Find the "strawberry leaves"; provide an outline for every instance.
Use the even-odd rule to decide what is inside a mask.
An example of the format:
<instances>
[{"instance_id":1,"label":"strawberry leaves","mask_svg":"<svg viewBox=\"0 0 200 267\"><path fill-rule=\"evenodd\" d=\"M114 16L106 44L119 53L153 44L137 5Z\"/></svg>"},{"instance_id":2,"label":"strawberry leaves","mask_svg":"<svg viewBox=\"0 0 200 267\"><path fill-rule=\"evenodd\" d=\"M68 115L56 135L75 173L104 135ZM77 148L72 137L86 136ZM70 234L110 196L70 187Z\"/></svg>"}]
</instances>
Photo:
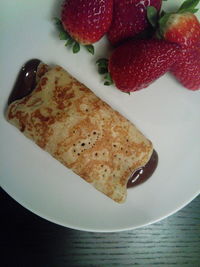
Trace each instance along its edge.
<instances>
[{"instance_id":1,"label":"strawberry leaves","mask_svg":"<svg viewBox=\"0 0 200 267\"><path fill-rule=\"evenodd\" d=\"M178 13L184 13L186 12L195 13L199 10L195 7L199 4L200 0L186 0L180 7L178 11Z\"/></svg>"},{"instance_id":2,"label":"strawberry leaves","mask_svg":"<svg viewBox=\"0 0 200 267\"><path fill-rule=\"evenodd\" d=\"M60 30L59 35L60 40L66 40L70 38L70 37L67 32L61 31Z\"/></svg>"},{"instance_id":3,"label":"strawberry leaves","mask_svg":"<svg viewBox=\"0 0 200 267\"><path fill-rule=\"evenodd\" d=\"M171 13L167 13L165 14L160 18L159 23L159 31L158 31L160 36L163 36L164 34L165 25L166 25L168 21L170 16L171 16Z\"/></svg>"},{"instance_id":4,"label":"strawberry leaves","mask_svg":"<svg viewBox=\"0 0 200 267\"><path fill-rule=\"evenodd\" d=\"M56 27L60 34L61 32L61 34L66 32L64 30L64 29L62 25L61 20L56 17L54 19Z\"/></svg>"},{"instance_id":5,"label":"strawberry leaves","mask_svg":"<svg viewBox=\"0 0 200 267\"><path fill-rule=\"evenodd\" d=\"M103 74L108 73L108 59L106 58L101 58L97 60L96 63L98 66L98 70L99 74Z\"/></svg>"},{"instance_id":6,"label":"strawberry leaves","mask_svg":"<svg viewBox=\"0 0 200 267\"><path fill-rule=\"evenodd\" d=\"M113 81L111 77L109 72L108 71L108 59L104 58L101 58L97 60L96 63L98 66L98 71L100 75L105 74L104 79L104 85L108 86L114 83L113 82Z\"/></svg>"},{"instance_id":7,"label":"strawberry leaves","mask_svg":"<svg viewBox=\"0 0 200 267\"><path fill-rule=\"evenodd\" d=\"M94 46L92 45L85 45L86 50L93 55L94 55Z\"/></svg>"},{"instance_id":8,"label":"strawberry leaves","mask_svg":"<svg viewBox=\"0 0 200 267\"><path fill-rule=\"evenodd\" d=\"M108 86L114 83L113 82L113 81L110 75L110 73L107 73L104 77L105 80L104 85Z\"/></svg>"},{"instance_id":9,"label":"strawberry leaves","mask_svg":"<svg viewBox=\"0 0 200 267\"><path fill-rule=\"evenodd\" d=\"M59 36L60 40L64 40L66 41L65 46L68 47L72 48L73 53L75 54L79 52L80 50L80 44L72 38L69 34L63 27L61 20L58 18L54 18L55 24L58 31L59 32ZM94 46L92 45L81 45L86 48L87 51L93 55L94 55Z\"/></svg>"},{"instance_id":10,"label":"strawberry leaves","mask_svg":"<svg viewBox=\"0 0 200 267\"><path fill-rule=\"evenodd\" d=\"M78 53L80 51L80 47L79 43L75 42L73 46L73 53Z\"/></svg>"},{"instance_id":11,"label":"strawberry leaves","mask_svg":"<svg viewBox=\"0 0 200 267\"><path fill-rule=\"evenodd\" d=\"M156 29L158 18L158 13L157 9L153 6L148 6L147 9L147 16L148 20L154 29L155 27Z\"/></svg>"}]
</instances>

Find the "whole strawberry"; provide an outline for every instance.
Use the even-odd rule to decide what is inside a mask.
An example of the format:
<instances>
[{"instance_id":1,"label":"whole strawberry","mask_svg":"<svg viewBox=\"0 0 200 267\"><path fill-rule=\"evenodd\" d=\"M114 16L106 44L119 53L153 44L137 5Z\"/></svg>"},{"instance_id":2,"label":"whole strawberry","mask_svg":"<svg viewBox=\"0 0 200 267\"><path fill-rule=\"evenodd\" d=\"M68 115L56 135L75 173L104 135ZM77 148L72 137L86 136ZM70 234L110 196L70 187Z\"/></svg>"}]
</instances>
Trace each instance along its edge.
<instances>
[{"instance_id":1,"label":"whole strawberry","mask_svg":"<svg viewBox=\"0 0 200 267\"><path fill-rule=\"evenodd\" d=\"M148 86L157 79L167 72L175 62L177 60L179 53L179 47L175 44L171 43L161 40L151 39L153 40L143 40L129 41L115 49L109 60L108 67L109 73L117 88L125 92L129 92L139 90Z\"/></svg>"},{"instance_id":2,"label":"whole strawberry","mask_svg":"<svg viewBox=\"0 0 200 267\"><path fill-rule=\"evenodd\" d=\"M176 12L171 13L167 13L159 19L159 30L158 32L161 37L166 40L172 42L176 43L182 46L183 48L186 47L192 48L196 44L200 41L200 24L197 18L193 13L197 12L198 10L196 7L200 1L200 0L186 0Z\"/></svg>"},{"instance_id":3,"label":"whole strawberry","mask_svg":"<svg viewBox=\"0 0 200 267\"><path fill-rule=\"evenodd\" d=\"M64 28L73 39L79 43L86 45L87 44L91 44L96 42L107 32L112 20L112 16L113 0L65 0L62 7L61 18L62 24Z\"/></svg>"},{"instance_id":4,"label":"whole strawberry","mask_svg":"<svg viewBox=\"0 0 200 267\"><path fill-rule=\"evenodd\" d=\"M177 12L167 13L159 19L159 29L158 33L162 38L166 40L180 45L181 49L179 58L176 63L172 66L171 71L177 79L182 85L188 89L192 90L196 90L200 89L200 24L197 18L193 13L198 12L197 5L199 4L200 0L186 0L180 7Z\"/></svg>"},{"instance_id":5,"label":"whole strawberry","mask_svg":"<svg viewBox=\"0 0 200 267\"><path fill-rule=\"evenodd\" d=\"M193 49L183 49L176 63L172 66L171 71L173 74L181 84L185 87L190 90L196 90L200 89L200 45Z\"/></svg>"},{"instance_id":6,"label":"whole strawberry","mask_svg":"<svg viewBox=\"0 0 200 267\"><path fill-rule=\"evenodd\" d=\"M150 24L148 23L147 16L147 7L152 6L156 8L158 12L159 11L161 7L162 0L147 0L149 1L143 0L144 1L138 0L114 0L113 11L113 18L110 29L109 28L108 34L108 38L112 45L115 45L119 43L144 31Z\"/></svg>"}]
</instances>

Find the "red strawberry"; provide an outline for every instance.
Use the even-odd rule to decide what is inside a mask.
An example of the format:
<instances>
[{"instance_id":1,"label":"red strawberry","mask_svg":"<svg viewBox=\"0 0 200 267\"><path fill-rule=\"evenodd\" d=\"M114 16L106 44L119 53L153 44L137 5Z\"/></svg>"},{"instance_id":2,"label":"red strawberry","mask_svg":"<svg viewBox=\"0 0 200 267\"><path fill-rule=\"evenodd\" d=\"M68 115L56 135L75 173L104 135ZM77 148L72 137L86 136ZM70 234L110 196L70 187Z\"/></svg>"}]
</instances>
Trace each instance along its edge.
<instances>
[{"instance_id":1,"label":"red strawberry","mask_svg":"<svg viewBox=\"0 0 200 267\"><path fill-rule=\"evenodd\" d=\"M177 12L176 13L172 13L166 14L159 20L159 30L161 35L165 40L176 43L182 46L183 47L185 46L190 48L200 41L200 24L197 18L193 13L197 11L196 6L199 2L199 0L186 0L181 6Z\"/></svg>"},{"instance_id":2,"label":"red strawberry","mask_svg":"<svg viewBox=\"0 0 200 267\"><path fill-rule=\"evenodd\" d=\"M147 18L147 12L146 10L148 6L153 6L159 11L161 7L162 0L114 0L113 13L113 18L110 29L109 28L108 34L108 38L111 43L111 44L115 45L121 42L122 41L134 36L139 33L141 33L144 29L148 27L149 25Z\"/></svg>"},{"instance_id":3,"label":"red strawberry","mask_svg":"<svg viewBox=\"0 0 200 267\"><path fill-rule=\"evenodd\" d=\"M111 77L115 84L117 88L125 92L129 92L139 90L148 86L154 81L167 72L177 59L179 54L179 47L175 44L167 42L163 40L157 40L153 39L151 40L143 40L129 41L115 49L109 60L108 70L109 70Z\"/></svg>"},{"instance_id":4,"label":"red strawberry","mask_svg":"<svg viewBox=\"0 0 200 267\"><path fill-rule=\"evenodd\" d=\"M199 46L193 49L183 49L180 56L178 61L172 66L171 71L180 82L182 85L191 90L196 90L200 89L200 44Z\"/></svg>"},{"instance_id":5,"label":"red strawberry","mask_svg":"<svg viewBox=\"0 0 200 267\"><path fill-rule=\"evenodd\" d=\"M200 1L200 0L186 0L181 6L175 13L164 14L159 21L159 33L165 40L181 45L181 52L179 58L176 63L172 66L171 71L182 85L191 90L196 90L200 89L200 24L197 18L193 13L197 12L199 10L196 7Z\"/></svg>"},{"instance_id":6,"label":"red strawberry","mask_svg":"<svg viewBox=\"0 0 200 267\"><path fill-rule=\"evenodd\" d=\"M61 15L61 19L64 29L78 42L82 44L91 44L96 42L107 32L111 22L112 18L112 14L113 0L65 0L62 9Z\"/></svg>"}]
</instances>

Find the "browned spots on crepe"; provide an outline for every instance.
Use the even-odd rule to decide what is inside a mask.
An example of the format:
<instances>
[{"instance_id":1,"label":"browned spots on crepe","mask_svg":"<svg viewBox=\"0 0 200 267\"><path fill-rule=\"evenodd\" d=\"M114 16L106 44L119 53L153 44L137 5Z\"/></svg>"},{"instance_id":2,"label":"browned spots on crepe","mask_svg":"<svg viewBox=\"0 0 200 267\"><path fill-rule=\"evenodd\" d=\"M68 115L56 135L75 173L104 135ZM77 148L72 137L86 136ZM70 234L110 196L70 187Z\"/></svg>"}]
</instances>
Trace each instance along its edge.
<instances>
[{"instance_id":1,"label":"browned spots on crepe","mask_svg":"<svg viewBox=\"0 0 200 267\"><path fill-rule=\"evenodd\" d=\"M30 131L35 132L35 134L37 137L36 143L40 146L40 147L45 148L48 141L51 135L53 135L53 130L51 127L51 125L55 123L55 117L53 116L51 116L51 111L50 113L48 109L44 109L43 111L43 115L40 110L41 109L36 109L31 115L30 119L31 123ZM44 111L46 111L46 114L44 114ZM32 126L32 130L31 128Z\"/></svg>"},{"instance_id":2,"label":"browned spots on crepe","mask_svg":"<svg viewBox=\"0 0 200 267\"><path fill-rule=\"evenodd\" d=\"M67 167L70 168L77 174L107 196L120 203L125 201L127 192L126 186L129 178L134 171L147 163L152 153L153 149L151 142L129 121L96 96L92 91L68 74L65 70L58 66L51 68L45 64L41 64L39 70L38 81L35 89L28 97L16 101L9 106L7 114L8 120L17 127L22 130L25 135L30 138L54 157Z\"/></svg>"},{"instance_id":3,"label":"browned spots on crepe","mask_svg":"<svg viewBox=\"0 0 200 267\"><path fill-rule=\"evenodd\" d=\"M68 86L64 86L66 87L56 85L55 88L54 92L53 93L53 98L57 105L58 109L64 109L64 108L69 106L69 102L70 104L72 103L68 101L75 96L74 92L71 89L70 85Z\"/></svg>"},{"instance_id":4,"label":"browned spots on crepe","mask_svg":"<svg viewBox=\"0 0 200 267\"><path fill-rule=\"evenodd\" d=\"M48 80L46 77L42 77L44 78L41 78L41 83L40 81L41 86L47 85L46 84Z\"/></svg>"},{"instance_id":5,"label":"browned spots on crepe","mask_svg":"<svg viewBox=\"0 0 200 267\"><path fill-rule=\"evenodd\" d=\"M40 63L37 70L37 78L35 79L39 80L42 76L44 76L45 73L49 70L49 66L47 64L41 63Z\"/></svg>"}]
</instances>

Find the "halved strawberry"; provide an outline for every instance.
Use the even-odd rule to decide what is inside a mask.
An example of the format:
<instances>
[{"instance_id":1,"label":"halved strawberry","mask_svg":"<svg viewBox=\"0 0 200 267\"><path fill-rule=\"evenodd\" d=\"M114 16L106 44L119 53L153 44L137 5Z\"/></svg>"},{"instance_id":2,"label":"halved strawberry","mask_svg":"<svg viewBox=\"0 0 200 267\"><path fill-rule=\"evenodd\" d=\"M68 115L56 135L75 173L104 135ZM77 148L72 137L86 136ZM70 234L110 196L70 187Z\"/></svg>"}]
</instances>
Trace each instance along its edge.
<instances>
[{"instance_id":1,"label":"halved strawberry","mask_svg":"<svg viewBox=\"0 0 200 267\"><path fill-rule=\"evenodd\" d=\"M108 66L108 70L111 77L117 88L125 92L130 92L139 90L148 86L157 79L167 72L176 61L178 59L179 51L179 46L175 44L161 40L152 39L150 40L143 40L129 41L120 46L114 50L109 59ZM100 66L99 72L101 69L105 70L104 64L107 61L99 61L97 62ZM110 81L109 78L109 74L106 76L107 82L104 84L109 85Z\"/></svg>"}]
</instances>

